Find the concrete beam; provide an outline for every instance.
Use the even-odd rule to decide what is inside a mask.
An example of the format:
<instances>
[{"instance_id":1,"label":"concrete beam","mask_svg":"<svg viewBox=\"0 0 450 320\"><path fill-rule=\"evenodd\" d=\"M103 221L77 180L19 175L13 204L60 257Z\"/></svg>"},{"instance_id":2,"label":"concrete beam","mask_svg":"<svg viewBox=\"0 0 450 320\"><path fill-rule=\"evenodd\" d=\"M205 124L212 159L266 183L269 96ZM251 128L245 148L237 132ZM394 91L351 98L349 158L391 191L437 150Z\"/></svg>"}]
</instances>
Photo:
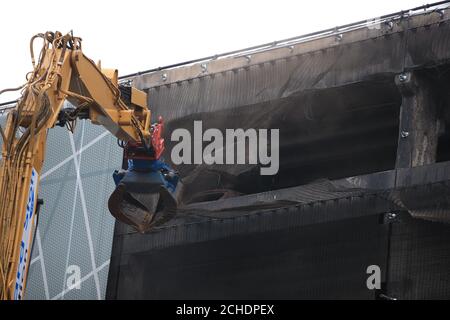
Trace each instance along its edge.
<instances>
[{"instance_id":1,"label":"concrete beam","mask_svg":"<svg viewBox=\"0 0 450 320\"><path fill-rule=\"evenodd\" d=\"M395 81L402 96L397 154L396 163L396 168L407 168L431 164L436 162L439 124L437 113L436 99L431 80L414 72L408 72L397 75Z\"/></svg>"}]
</instances>

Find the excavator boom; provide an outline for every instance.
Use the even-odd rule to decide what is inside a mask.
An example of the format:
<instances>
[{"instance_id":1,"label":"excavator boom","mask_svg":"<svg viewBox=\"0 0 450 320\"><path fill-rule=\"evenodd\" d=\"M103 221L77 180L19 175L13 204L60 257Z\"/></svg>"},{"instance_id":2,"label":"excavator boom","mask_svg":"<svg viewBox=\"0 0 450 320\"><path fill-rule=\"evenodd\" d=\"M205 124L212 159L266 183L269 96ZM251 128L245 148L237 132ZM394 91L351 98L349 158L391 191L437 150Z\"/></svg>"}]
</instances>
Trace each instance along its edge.
<instances>
[{"instance_id":1,"label":"excavator boom","mask_svg":"<svg viewBox=\"0 0 450 320\"><path fill-rule=\"evenodd\" d=\"M27 83L21 87L21 96L15 108L9 112L5 128L0 127L0 134L3 141L0 173L0 299L22 299L25 287L36 219L37 196L39 189L39 179L45 158L47 131L57 125L66 126L73 131L77 119L90 119L93 124L101 125L119 139L121 145L125 148L129 167L127 171L116 172L114 176L117 188L109 202L110 211L117 218L143 232L155 225L156 206L148 204L166 200L167 210L172 216L176 205L175 190L178 184L177 173L159 159L164 148L164 141L161 135L162 119L152 125L150 111L147 106L147 94L134 88L118 85L118 71L113 69L103 69L83 54L81 44L81 38L75 37L70 33L65 35L59 32L47 32L33 37L30 44L33 69L27 76ZM36 62L33 49L35 39L42 39L42 47ZM137 180L140 184L138 195L133 188ZM137 150L141 151L139 160L133 157ZM73 107L64 109L66 99ZM137 207L140 212L140 216L132 216ZM136 160L140 163L139 169L134 170Z\"/></svg>"}]
</instances>

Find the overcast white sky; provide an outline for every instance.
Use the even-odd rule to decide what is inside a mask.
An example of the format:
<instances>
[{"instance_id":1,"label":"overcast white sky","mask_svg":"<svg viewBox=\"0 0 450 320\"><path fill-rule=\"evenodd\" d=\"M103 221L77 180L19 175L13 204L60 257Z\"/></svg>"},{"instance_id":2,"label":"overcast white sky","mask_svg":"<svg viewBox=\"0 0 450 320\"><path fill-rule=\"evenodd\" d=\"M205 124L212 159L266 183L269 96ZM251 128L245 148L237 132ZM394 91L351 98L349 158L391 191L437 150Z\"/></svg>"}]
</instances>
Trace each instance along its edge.
<instances>
[{"instance_id":1,"label":"overcast white sky","mask_svg":"<svg viewBox=\"0 0 450 320\"><path fill-rule=\"evenodd\" d=\"M64 33L73 29L75 35L82 37L84 53L95 61L101 58L102 66L120 69L118 74L122 75L156 67L282 39L411 8L424 4L424 0L327 0L292 1L282 0L266 1L262 0L256 1L233 0L221 1L203 0L181 1L170 0L158 1L130 0L42 0L36 1L15 0L11 1L0 1L0 37L1 41L0 78L0 88L13 87L23 84L25 75L31 68L29 53L29 40L32 35L41 32L58 30ZM0 102L14 99L17 96L4 94L0 98Z\"/></svg>"}]
</instances>

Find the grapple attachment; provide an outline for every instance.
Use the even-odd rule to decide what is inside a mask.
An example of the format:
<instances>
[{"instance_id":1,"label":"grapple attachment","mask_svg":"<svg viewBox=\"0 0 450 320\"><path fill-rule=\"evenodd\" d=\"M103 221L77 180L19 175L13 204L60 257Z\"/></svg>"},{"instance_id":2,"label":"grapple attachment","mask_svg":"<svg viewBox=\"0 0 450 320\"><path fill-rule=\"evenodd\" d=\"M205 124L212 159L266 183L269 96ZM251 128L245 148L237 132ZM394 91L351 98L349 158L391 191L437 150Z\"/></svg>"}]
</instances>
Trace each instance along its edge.
<instances>
[{"instance_id":1,"label":"grapple attachment","mask_svg":"<svg viewBox=\"0 0 450 320\"><path fill-rule=\"evenodd\" d=\"M132 169L128 171L115 172L114 177L117 187L111 195L108 202L108 206L111 213L116 219L132 226L139 232L144 233L172 219L175 215L182 189L182 183L178 181L178 177L175 172L162 169L158 169L150 171L137 171ZM158 164L165 166L162 162Z\"/></svg>"},{"instance_id":2,"label":"grapple attachment","mask_svg":"<svg viewBox=\"0 0 450 320\"><path fill-rule=\"evenodd\" d=\"M116 219L132 226L138 231L143 233L170 220L175 216L177 208L182 191L182 186L177 173L160 158L164 148L164 139L162 138L163 122L161 117L158 122L152 126L151 148L147 148L143 142L129 142L124 145L124 156L128 163L128 170L115 171L113 177L116 184L116 189L111 195L108 202L108 206L111 213Z\"/></svg>"}]
</instances>

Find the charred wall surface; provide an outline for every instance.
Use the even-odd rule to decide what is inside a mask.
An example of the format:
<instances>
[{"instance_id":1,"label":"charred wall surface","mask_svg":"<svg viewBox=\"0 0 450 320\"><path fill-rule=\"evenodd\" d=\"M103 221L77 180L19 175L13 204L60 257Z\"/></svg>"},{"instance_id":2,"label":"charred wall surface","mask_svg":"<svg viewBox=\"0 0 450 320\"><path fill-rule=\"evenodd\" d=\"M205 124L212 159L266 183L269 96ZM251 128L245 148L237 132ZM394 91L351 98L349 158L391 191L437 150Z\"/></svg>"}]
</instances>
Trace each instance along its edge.
<instances>
[{"instance_id":1,"label":"charred wall surface","mask_svg":"<svg viewBox=\"0 0 450 320\"><path fill-rule=\"evenodd\" d=\"M450 17L448 11L430 10L424 13L395 16L384 20L375 28L365 26L349 27L312 39L305 39L172 69L157 71L132 78L135 84L148 92L153 115L161 115L166 121L166 160L170 160L170 133L177 128L186 128L192 133L194 120L202 120L203 129L214 128L275 128L280 130L280 170L275 176L260 176L258 165L180 165L176 167L187 187L176 220L143 236L117 222L107 292L107 298L205 298L352 298L369 299L390 298L409 299L450 297L450 221L448 188L450 152L448 146L450 138L448 106L449 102ZM367 268L371 265L379 265L382 272L382 289L373 291L367 288Z\"/></svg>"},{"instance_id":2,"label":"charred wall surface","mask_svg":"<svg viewBox=\"0 0 450 320\"><path fill-rule=\"evenodd\" d=\"M134 78L134 83L149 92L149 104L154 115L160 115L166 120L166 142L169 152L176 142L170 141L170 134L177 128L185 128L193 132L193 120L202 120L203 129L217 128L223 131L227 128L274 128L280 130L280 169L276 177L260 177L258 166L182 165L177 166L189 188L188 199L210 188L231 189L247 194L297 185L320 179L333 179L395 168L399 123L399 116L402 96L394 79L403 72L416 71L430 83L439 99L439 112L447 113L448 91L444 84L449 80L448 69L449 28L446 13L441 17L436 11L426 14L403 18L380 24L379 28L360 28L352 31L254 53L245 53L184 67L160 71ZM212 186L203 180L212 181L219 173L222 184ZM442 159L447 157L442 150ZM166 161L171 159L166 153Z\"/></svg>"}]
</instances>

